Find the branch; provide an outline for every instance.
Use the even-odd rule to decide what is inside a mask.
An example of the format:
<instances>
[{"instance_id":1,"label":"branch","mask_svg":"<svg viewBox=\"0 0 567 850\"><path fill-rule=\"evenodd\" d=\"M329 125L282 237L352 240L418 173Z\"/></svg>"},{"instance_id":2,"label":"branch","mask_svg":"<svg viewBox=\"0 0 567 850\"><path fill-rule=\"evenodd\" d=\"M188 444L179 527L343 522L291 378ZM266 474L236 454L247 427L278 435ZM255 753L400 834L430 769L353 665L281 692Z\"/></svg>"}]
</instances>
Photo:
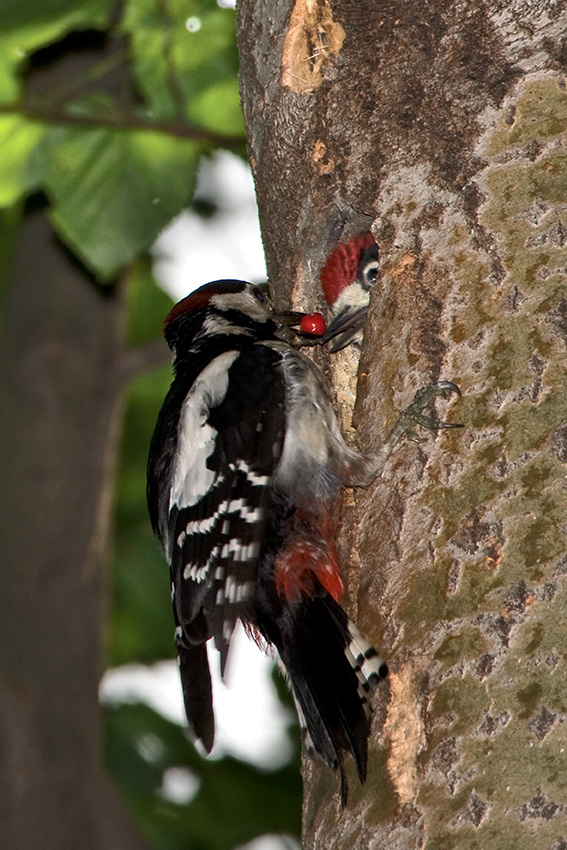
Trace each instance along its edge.
<instances>
[{"instance_id":1,"label":"branch","mask_svg":"<svg viewBox=\"0 0 567 850\"><path fill-rule=\"evenodd\" d=\"M0 106L0 114L8 114L19 115L34 121L78 126L127 130L139 129L144 130L150 130L181 138L191 139L224 147L235 147L245 143L245 137L225 135L192 126L180 120L172 121L149 121L133 113L121 112L107 113L103 116L99 115L95 116L73 114L61 107L51 104L46 107L23 103L16 105Z\"/></svg>"}]
</instances>

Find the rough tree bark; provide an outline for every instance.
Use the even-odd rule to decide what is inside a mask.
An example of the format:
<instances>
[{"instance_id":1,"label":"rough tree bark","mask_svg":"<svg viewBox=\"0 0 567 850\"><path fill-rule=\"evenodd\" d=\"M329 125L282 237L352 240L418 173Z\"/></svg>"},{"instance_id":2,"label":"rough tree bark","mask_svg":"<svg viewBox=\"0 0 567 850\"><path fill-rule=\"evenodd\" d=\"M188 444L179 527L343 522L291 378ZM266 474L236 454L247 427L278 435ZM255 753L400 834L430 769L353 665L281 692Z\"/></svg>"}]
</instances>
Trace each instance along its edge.
<instances>
[{"instance_id":1,"label":"rough tree bark","mask_svg":"<svg viewBox=\"0 0 567 850\"><path fill-rule=\"evenodd\" d=\"M511 0L354 3L342 0L238 0L241 86L270 278L280 298L302 307L321 308L318 271L336 241L371 227L382 250L382 280L373 297L359 369L355 419L359 444L370 446L380 440L418 387L441 377L457 381L464 399L442 413L466 428L398 448L377 485L348 499L342 543L350 606L363 630L385 653L391 669L390 683L376 697L368 783L359 791L354 780L348 809L342 812L331 772L305 764L304 848L450 848L567 849L567 625L567 386L566 186L567 180L566 3ZM353 351L330 366L340 401L346 402L356 364Z\"/></svg>"},{"instance_id":2,"label":"rough tree bark","mask_svg":"<svg viewBox=\"0 0 567 850\"><path fill-rule=\"evenodd\" d=\"M107 620L105 575L114 460L117 446L122 379L124 310L119 289L103 294L66 254L40 210L26 218L19 235L3 305L3 329L0 344L0 470L0 538L2 542L2 581L0 585L0 796L1 846L7 850L142 850L148 846L138 837L102 765L102 720L97 695L104 656L104 624Z\"/></svg>"}]
</instances>

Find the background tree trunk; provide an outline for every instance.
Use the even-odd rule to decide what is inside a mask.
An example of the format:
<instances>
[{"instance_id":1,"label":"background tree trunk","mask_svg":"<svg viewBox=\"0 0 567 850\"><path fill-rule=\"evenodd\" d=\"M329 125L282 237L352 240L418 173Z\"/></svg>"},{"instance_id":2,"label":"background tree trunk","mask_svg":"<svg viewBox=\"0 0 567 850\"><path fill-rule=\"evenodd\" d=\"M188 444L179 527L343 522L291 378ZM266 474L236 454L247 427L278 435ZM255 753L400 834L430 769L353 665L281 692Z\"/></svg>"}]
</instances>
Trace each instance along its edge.
<instances>
[{"instance_id":1,"label":"background tree trunk","mask_svg":"<svg viewBox=\"0 0 567 850\"><path fill-rule=\"evenodd\" d=\"M566 627L567 521L566 253L567 95L565 89L567 10L563 2L428 2L353 3L346 0L240 0L239 7L241 86L270 278L281 299L314 310L323 304L317 275L335 242L371 227L381 248L382 282L374 291L360 364L355 422L360 445L377 445L418 387L441 377L458 382L464 399L442 414L466 428L398 448L378 483L346 504L342 551L351 609L364 632L382 649L392 669L389 686L378 693L368 782L360 791L353 780L349 808L341 812L336 777L305 763L304 847L308 848L516 848L567 849L567 723ZM346 403L357 362L350 350L329 367Z\"/></svg>"},{"instance_id":2,"label":"background tree trunk","mask_svg":"<svg viewBox=\"0 0 567 850\"><path fill-rule=\"evenodd\" d=\"M127 817L102 766L102 720L97 695L104 657L104 625L107 619L106 568L113 471L119 426L123 308L119 290L103 293L66 254L40 210L27 217L19 234L4 304L0 362L0 433L2 577L0 588L0 670L0 818L3 849L14 850L77 850L77 836L81 836L79 850L141 850L144 846Z\"/></svg>"}]
</instances>

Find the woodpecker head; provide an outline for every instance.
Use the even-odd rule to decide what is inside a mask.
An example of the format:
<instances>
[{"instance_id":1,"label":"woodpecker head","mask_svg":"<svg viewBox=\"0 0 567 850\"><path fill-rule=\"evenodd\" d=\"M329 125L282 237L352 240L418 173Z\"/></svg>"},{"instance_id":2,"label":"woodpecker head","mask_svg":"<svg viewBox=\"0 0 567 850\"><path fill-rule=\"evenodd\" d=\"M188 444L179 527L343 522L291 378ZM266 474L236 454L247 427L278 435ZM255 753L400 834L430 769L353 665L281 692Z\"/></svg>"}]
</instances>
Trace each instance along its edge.
<instances>
[{"instance_id":1,"label":"woodpecker head","mask_svg":"<svg viewBox=\"0 0 567 850\"><path fill-rule=\"evenodd\" d=\"M211 339L217 341L221 338L239 336L255 339L275 339L277 332L283 327L299 323L303 314L287 312L278 313L273 308L268 295L261 287L242 281L234 280L220 280L203 285L176 304L164 321L164 335L176 361L199 350Z\"/></svg>"},{"instance_id":2,"label":"woodpecker head","mask_svg":"<svg viewBox=\"0 0 567 850\"><path fill-rule=\"evenodd\" d=\"M339 244L330 256L321 272L321 284L334 321L327 327L326 338L337 337L331 348L331 351L337 351L359 338L366 319L369 301L369 294L377 279L379 258L378 247L371 233L367 233L350 238L349 242Z\"/></svg>"}]
</instances>

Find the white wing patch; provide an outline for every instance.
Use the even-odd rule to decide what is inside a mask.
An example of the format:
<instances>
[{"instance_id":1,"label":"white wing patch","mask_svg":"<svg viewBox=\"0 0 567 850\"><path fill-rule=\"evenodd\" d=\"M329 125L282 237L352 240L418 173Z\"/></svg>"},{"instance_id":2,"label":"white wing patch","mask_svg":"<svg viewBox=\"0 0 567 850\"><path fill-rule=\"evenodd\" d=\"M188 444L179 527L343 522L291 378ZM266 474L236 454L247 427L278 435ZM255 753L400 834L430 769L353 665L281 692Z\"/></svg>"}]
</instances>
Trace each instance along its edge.
<instances>
[{"instance_id":1,"label":"white wing patch","mask_svg":"<svg viewBox=\"0 0 567 850\"><path fill-rule=\"evenodd\" d=\"M249 465L244 461L239 461L237 464L237 468L246 474L248 480L251 486L265 486L270 480L270 476L266 475L262 475L254 472Z\"/></svg>"},{"instance_id":2,"label":"white wing patch","mask_svg":"<svg viewBox=\"0 0 567 850\"><path fill-rule=\"evenodd\" d=\"M178 433L178 445L173 473L169 507L175 506L179 508L188 507L196 504L203 498L213 485L217 474L206 466L207 459L214 452L216 432L207 422L209 410L221 403L228 389L228 370L238 356L239 351L229 351L220 355L208 364L195 381L188 394L181 409Z\"/></svg>"}]
</instances>

